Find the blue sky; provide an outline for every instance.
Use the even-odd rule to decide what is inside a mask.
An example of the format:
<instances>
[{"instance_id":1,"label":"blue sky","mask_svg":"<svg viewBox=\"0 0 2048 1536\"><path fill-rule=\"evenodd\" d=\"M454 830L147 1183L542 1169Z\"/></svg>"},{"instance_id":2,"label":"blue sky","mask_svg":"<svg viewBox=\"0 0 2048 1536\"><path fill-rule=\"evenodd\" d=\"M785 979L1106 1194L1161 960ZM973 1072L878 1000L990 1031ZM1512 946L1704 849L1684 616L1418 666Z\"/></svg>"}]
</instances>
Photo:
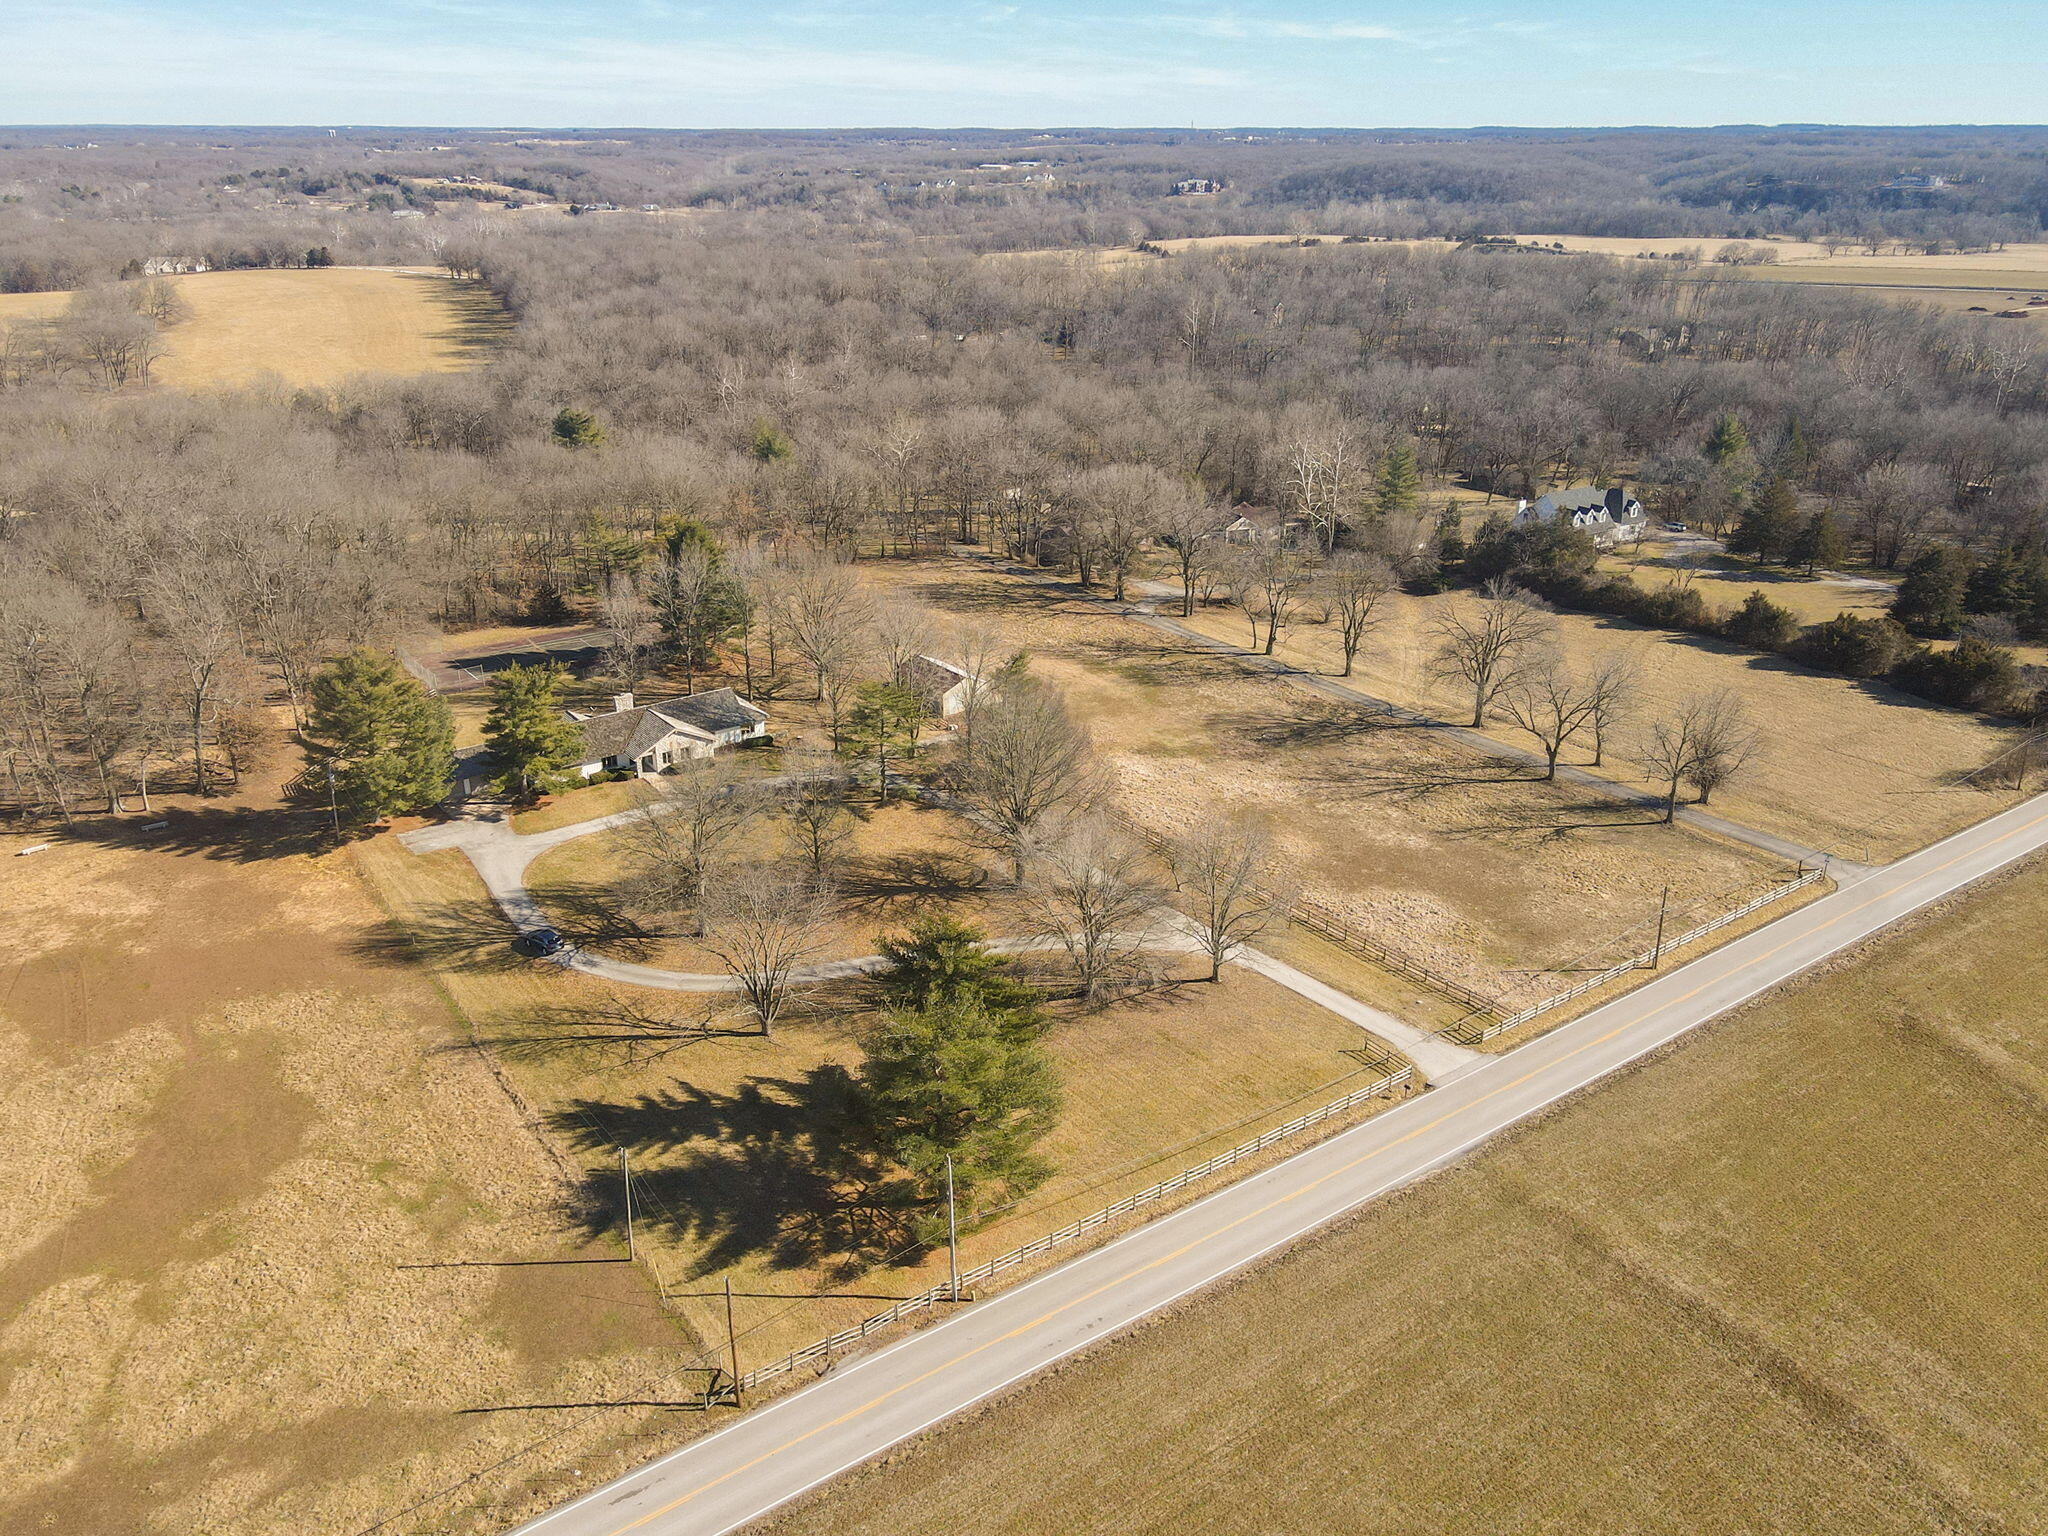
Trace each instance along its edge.
<instances>
[{"instance_id":1,"label":"blue sky","mask_svg":"<svg viewBox=\"0 0 2048 1536\"><path fill-rule=\"evenodd\" d=\"M1957 0L1559 0L1488 5L1320 0L1134 0L938 3L934 0L770 0L689 4L663 0L0 0L0 122L260 123L715 127L1153 125L1423 126L1763 122L2038 122L2048 118L2048 29L2041 4Z\"/></svg>"}]
</instances>

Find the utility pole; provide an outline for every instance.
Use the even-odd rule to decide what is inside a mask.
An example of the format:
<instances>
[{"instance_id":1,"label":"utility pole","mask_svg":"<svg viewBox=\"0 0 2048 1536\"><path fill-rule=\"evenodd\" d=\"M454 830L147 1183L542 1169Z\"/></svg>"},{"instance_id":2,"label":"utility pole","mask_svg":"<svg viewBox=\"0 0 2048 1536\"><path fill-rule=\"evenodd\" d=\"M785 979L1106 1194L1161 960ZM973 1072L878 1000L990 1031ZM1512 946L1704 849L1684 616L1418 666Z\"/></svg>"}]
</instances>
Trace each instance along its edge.
<instances>
[{"instance_id":1,"label":"utility pole","mask_svg":"<svg viewBox=\"0 0 2048 1536\"><path fill-rule=\"evenodd\" d=\"M725 1304L728 1327L730 1368L735 1408L743 1406L736 1331L734 1320L732 1286L730 1274L725 1277Z\"/></svg>"},{"instance_id":2,"label":"utility pole","mask_svg":"<svg viewBox=\"0 0 2048 1536\"><path fill-rule=\"evenodd\" d=\"M949 1300L956 1303L960 1300L955 1197L953 1159L950 1152L945 1159L949 1256Z\"/></svg>"},{"instance_id":3,"label":"utility pole","mask_svg":"<svg viewBox=\"0 0 2048 1536\"><path fill-rule=\"evenodd\" d=\"M1669 887L1667 884L1662 890L1651 968L1658 968L1661 962L1661 955L1665 931L1668 906Z\"/></svg>"},{"instance_id":4,"label":"utility pole","mask_svg":"<svg viewBox=\"0 0 2048 1536\"><path fill-rule=\"evenodd\" d=\"M632 1189L630 1179L629 1152L623 1146L620 1150L622 1170L622 1181L624 1189L626 1234L628 1238L629 1262L635 1261L637 1254L635 1240Z\"/></svg>"},{"instance_id":5,"label":"utility pole","mask_svg":"<svg viewBox=\"0 0 2048 1536\"><path fill-rule=\"evenodd\" d=\"M331 758L325 765L326 781L329 792L331 821L334 839L338 843L343 839L338 816L338 806L336 796L336 778Z\"/></svg>"}]
</instances>

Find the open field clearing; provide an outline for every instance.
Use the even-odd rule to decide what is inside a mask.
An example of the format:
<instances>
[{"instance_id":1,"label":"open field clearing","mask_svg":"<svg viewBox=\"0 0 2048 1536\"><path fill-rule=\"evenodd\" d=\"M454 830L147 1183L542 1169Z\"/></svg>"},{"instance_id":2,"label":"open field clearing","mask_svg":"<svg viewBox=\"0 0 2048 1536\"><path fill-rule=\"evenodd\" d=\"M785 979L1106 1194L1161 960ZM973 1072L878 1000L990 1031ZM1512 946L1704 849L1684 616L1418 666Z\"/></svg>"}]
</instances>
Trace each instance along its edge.
<instances>
[{"instance_id":1,"label":"open field clearing","mask_svg":"<svg viewBox=\"0 0 2048 1536\"><path fill-rule=\"evenodd\" d=\"M1513 238L1526 243L1561 244L1567 251L1623 257L1667 257L1695 254L1709 258L1721 247L1734 242L1726 238L1689 236L1647 238L1627 237L1603 237L1568 234L1519 234ZM1820 260L1828 255L1827 248L1819 243L1789 239L1775 239L1741 242L1773 251L1780 262Z\"/></svg>"},{"instance_id":2,"label":"open field clearing","mask_svg":"<svg viewBox=\"0 0 2048 1536\"><path fill-rule=\"evenodd\" d=\"M331 385L356 374L414 374L460 370L484 362L510 323L494 298L478 284L460 283L430 269L334 268L307 270L236 270L168 277L192 314L164 332L165 355L154 367L156 383L182 388L241 385L274 376L293 386ZM0 323L61 315L68 293L0 295Z\"/></svg>"},{"instance_id":3,"label":"open field clearing","mask_svg":"<svg viewBox=\"0 0 2048 1536\"><path fill-rule=\"evenodd\" d=\"M1783 866L1565 786L1545 784L1448 740L1325 702L1028 580L960 561L871 566L871 578L913 593L937 609L986 625L1031 654L1034 670L1061 686L1072 708L1091 725L1127 809L1156 832L1172 835L1218 805L1265 811L1300 865L1310 893L1422 962L1484 991L1529 1001L1556 988L1533 973L1586 956L1627 953L1625 936L1654 916L1662 887L1671 885L1673 910L1730 906L1723 893L1760 890Z\"/></svg>"},{"instance_id":4,"label":"open field clearing","mask_svg":"<svg viewBox=\"0 0 2048 1536\"><path fill-rule=\"evenodd\" d=\"M656 1267L699 1346L716 1358L724 1346L723 1279L738 1293L743 1365L756 1365L881 1309L875 1298L906 1295L944 1278L944 1255L908 1255L890 1239L852 1229L842 1187L851 1163L834 1130L845 1070L859 1061L858 1035L873 1019L858 983L805 989L799 1008L765 1040L739 1019L730 994L683 995L621 986L517 958L506 925L459 851L417 856L382 838L361 853L398 921L388 949L429 961L578 1169L593 1233L610 1233L619 1220L618 1147L631 1150L642 1256ZM1232 968L1221 983L1162 984L1090 1013L1059 1003L1048 1043L1067 1095L1058 1125L1039 1149L1059 1171L1053 1180L962 1240L963 1262L977 1262L1025 1242L1377 1076L1384 1047L1366 1032L1263 978ZM562 1049L563 1037L609 1029L647 1014L711 1026L701 1038L633 1048ZM872 954L874 936L930 904L897 897L849 920L845 948ZM1192 958L1166 958L1168 977L1197 974ZM602 834L559 851L602 849ZM579 926L573 908L560 919L568 932ZM1019 960L1027 975L1051 962Z\"/></svg>"},{"instance_id":5,"label":"open field clearing","mask_svg":"<svg viewBox=\"0 0 2048 1536\"><path fill-rule=\"evenodd\" d=\"M1714 796L1714 811L1864 863L1893 858L2005 807L2014 797L2007 791L1958 783L2017 739L2013 730L1976 716L1928 704L1878 682L1845 679L1716 640L1646 628L1620 619L1559 612L1556 635L1567 657L1581 665L1608 651L1634 653L1641 665L1640 705L1631 732L1600 771L1619 781L1652 788L1634 757L1634 736L1688 695L1724 688L1735 690L1766 734L1743 776ZM1428 677L1432 614L1447 604L1473 600L1456 594L1421 598L1396 593L1384 602L1385 621L1365 642L1353 681L1362 691L1464 723L1471 705ZM1302 624L1284 633L1277 654L1310 670L1334 674L1342 668L1338 637L1322 625ZM1214 607L1185 622L1200 632L1244 646L1249 634L1240 614ZM1488 733L1526 747L1533 739L1496 720ZM1590 762L1590 752L1574 745L1565 761Z\"/></svg>"},{"instance_id":6,"label":"open field clearing","mask_svg":"<svg viewBox=\"0 0 2048 1536\"><path fill-rule=\"evenodd\" d=\"M1655 541L1645 540L1639 557L1627 553L1602 555L1598 568L1604 573L1627 575L1654 589L1680 569L1691 572L1693 584L1710 605L1725 609L1739 608L1751 591L1758 591L1775 604L1792 612L1802 624L1823 622L1845 612L1861 617L1878 616L1890 611L1892 592L1854 581L1806 577L1803 572L1777 567L1762 568L1735 557L1712 555L1702 558L1674 557Z\"/></svg>"},{"instance_id":7,"label":"open field clearing","mask_svg":"<svg viewBox=\"0 0 2048 1536\"><path fill-rule=\"evenodd\" d=\"M2036 1367L2048 1337L2035 1279L2048 1231L2048 1153L2039 1131L2048 1084L2048 1017L2038 987L2038 926L2048 898L2048 865L2038 860L1806 982L1760 1002L1407 1193L813 1498L773 1524L780 1535L892 1536L915 1509L917 1528L972 1535L1372 1531L1375 1536L1541 1532L1610 1536L2012 1536L2048 1526L2048 1389Z\"/></svg>"},{"instance_id":8,"label":"open field clearing","mask_svg":"<svg viewBox=\"0 0 2048 1536\"><path fill-rule=\"evenodd\" d=\"M10 1134L0 1164L10 1195L0 1227L0 1419L12 1451L0 1476L0 1521L11 1531L268 1535L282 1530L351 1532L498 1460L535 1437L537 1416L505 1405L637 1399L671 1367L685 1335L663 1316L645 1272L567 1218L567 1182L461 1034L429 979L364 956L379 917L347 854L306 855L297 812L173 803L159 835L94 820L33 858L11 857L29 838L1 837L12 917L0 1030ZM549 1418L560 1457L579 1459L644 1426L645 1409ZM499 1529L489 1514L436 1529Z\"/></svg>"},{"instance_id":9,"label":"open field clearing","mask_svg":"<svg viewBox=\"0 0 2048 1536\"><path fill-rule=\"evenodd\" d=\"M1306 238L1327 246L1340 244L1343 237L1335 235L1301 236L1277 233L1266 234L1199 236L1160 239L1149 243L1170 254L1181 254L1259 246L1284 246ZM1027 258L1059 258L1074 264L1110 268L1148 262L1160 259L1152 252L1122 247L1063 247L990 253L989 260L1010 261ZM1439 244L1443 242L1396 242Z\"/></svg>"}]
</instances>

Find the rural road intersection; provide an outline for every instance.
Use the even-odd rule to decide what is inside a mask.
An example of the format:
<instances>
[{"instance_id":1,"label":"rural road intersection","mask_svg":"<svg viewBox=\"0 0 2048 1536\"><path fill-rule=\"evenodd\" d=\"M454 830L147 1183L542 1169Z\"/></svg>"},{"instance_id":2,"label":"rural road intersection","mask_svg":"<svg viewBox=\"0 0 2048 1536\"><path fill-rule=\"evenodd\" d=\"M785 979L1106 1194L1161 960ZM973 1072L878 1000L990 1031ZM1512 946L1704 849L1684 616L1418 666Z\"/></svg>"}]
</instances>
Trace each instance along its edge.
<instances>
[{"instance_id":1,"label":"rural road intersection","mask_svg":"<svg viewBox=\"0 0 2048 1536\"><path fill-rule=\"evenodd\" d=\"M2048 845L2048 796L2041 796L1896 863L1856 875L1833 893L1518 1048L1472 1065L1430 1091L1257 1174L883 1349L520 1527L515 1536L721 1536L897 1444L1275 1251L1385 1193L1405 1186L1587 1086L1928 905Z\"/></svg>"}]
</instances>

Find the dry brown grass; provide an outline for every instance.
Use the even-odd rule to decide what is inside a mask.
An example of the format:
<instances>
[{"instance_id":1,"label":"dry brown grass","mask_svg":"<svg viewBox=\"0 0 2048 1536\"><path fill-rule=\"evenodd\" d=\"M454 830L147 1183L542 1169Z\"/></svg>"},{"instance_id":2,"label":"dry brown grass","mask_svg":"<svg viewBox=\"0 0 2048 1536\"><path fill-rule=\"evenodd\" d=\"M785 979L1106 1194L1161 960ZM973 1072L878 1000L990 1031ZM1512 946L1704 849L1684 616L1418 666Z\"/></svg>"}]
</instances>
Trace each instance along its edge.
<instances>
[{"instance_id":1,"label":"dry brown grass","mask_svg":"<svg viewBox=\"0 0 2048 1536\"><path fill-rule=\"evenodd\" d=\"M479 1411L515 1403L615 1401L663 1378L685 1337L663 1317L645 1273L621 1262L500 1266L498 1260L618 1259L566 1217L566 1185L423 977L367 956L379 919L346 854L297 853L297 823L258 807L231 814L171 802L169 831L150 836L97 824L26 860L8 857L29 838L0 839L10 879L10 971L0 1016L9 1135L0 1147L0 1176L12 1193L0 1215L0 1429L14 1448L0 1477L0 1520L8 1529L107 1533L349 1531L498 1460L547 1427L568 1430L554 1454L575 1459L646 1425L645 1409L584 1414Z\"/></svg>"},{"instance_id":2,"label":"dry brown grass","mask_svg":"<svg viewBox=\"0 0 2048 1536\"><path fill-rule=\"evenodd\" d=\"M1687 695L1726 688L1739 694L1753 717L1767 728L1764 746L1744 775L1717 795L1714 807L1734 819L1860 860L1892 859L2010 804L2010 795L1957 782L2010 746L2014 732L1980 717L1933 705L1878 682L1848 680L1718 641L1647 628L1616 619L1564 612L1557 615L1557 636L1568 657L1580 663L1608 651L1633 652L1642 662L1642 709L1636 732ZM1397 595L1387 601L1385 622L1367 640L1354 681L1365 692L1462 721L1471 707L1428 677L1432 613L1467 597L1451 594L1426 599ZM1303 624L1284 634L1279 654L1309 669L1335 674L1342 660L1334 634L1320 625ZM1243 645L1248 634L1239 614L1214 608L1189 621L1197 630ZM1646 784L1625 740L1604 771L1624 783ZM1488 733L1527 747L1531 738L1495 722ZM1566 761L1585 761L1590 753L1574 750ZM1716 600L1740 598L1733 589Z\"/></svg>"},{"instance_id":3,"label":"dry brown grass","mask_svg":"<svg viewBox=\"0 0 2048 1536\"><path fill-rule=\"evenodd\" d=\"M2048 1090L2048 1024L2036 978L2048 866L2040 862L1798 989L1771 998L1522 1134L1253 1274L819 1496L774 1525L785 1535L894 1536L905 1524L967 1536L1369 1531L1378 1536L1542 1532L1595 1536L2011 1536L2048 1527L2048 1324L2035 1281L2048 1226L2048 1149L2039 1132Z\"/></svg>"},{"instance_id":4,"label":"dry brown grass","mask_svg":"<svg viewBox=\"0 0 2048 1536\"><path fill-rule=\"evenodd\" d=\"M170 277L192 314L165 333L166 353L153 372L157 383L182 389L245 384L273 376L294 387L330 385L356 374L417 374L475 367L487 358L509 321L488 291L427 269L331 268L327 269L223 271ZM69 294L0 295L0 323L59 314Z\"/></svg>"},{"instance_id":5,"label":"dry brown grass","mask_svg":"<svg viewBox=\"0 0 2048 1536\"><path fill-rule=\"evenodd\" d=\"M1063 688L1072 706L1093 725L1129 810L1163 833L1187 826L1206 808L1227 803L1266 810L1301 863L1312 893L1429 964L1486 991L1532 997L1555 989L1532 974L1543 967L1622 952L1623 935L1654 914L1662 887L1671 885L1674 909L1719 909L1724 892L1758 889L1781 869L1760 855L1657 823L1654 815L1535 778L1439 736L1317 700L1287 685L1032 583L960 562L876 566L873 578L907 587L935 606L996 627L1031 652L1034 669Z\"/></svg>"},{"instance_id":6,"label":"dry brown grass","mask_svg":"<svg viewBox=\"0 0 2048 1536\"><path fill-rule=\"evenodd\" d=\"M819 1217L833 1149L805 1138L830 1129L836 1070L858 1061L858 1034L870 1020L857 986L815 989L771 1039L740 1032L727 996L650 993L518 960L464 857L452 851L417 858L386 838L363 849L364 860L422 957L438 965L452 997L495 1044L499 1059L582 1172L595 1227L608 1231L618 1212L615 1147L630 1146L644 1216L640 1239L701 1344L723 1339L722 1282L729 1275L740 1298L745 1362L757 1364L878 1309L874 1295L903 1295L933 1282L943 1260L848 1249ZM1060 1171L1052 1183L962 1240L968 1262L990 1257L1286 1118L1362 1071L1381 1048L1370 1035L1261 978L1232 971L1220 985L1167 983L1093 1013L1061 1006L1049 1041L1066 1093L1065 1111L1043 1149ZM713 1032L660 1056L650 1047L564 1054L562 1035L617 1016L623 1006L714 1025ZM845 948L868 954L875 931L907 921L920 902L849 916ZM578 883L604 874L602 834L589 841L596 857L556 863L557 876ZM1193 961L1167 960L1169 977L1192 974ZM802 1301L835 1290L861 1294ZM901 809L884 818L934 815Z\"/></svg>"}]
</instances>

